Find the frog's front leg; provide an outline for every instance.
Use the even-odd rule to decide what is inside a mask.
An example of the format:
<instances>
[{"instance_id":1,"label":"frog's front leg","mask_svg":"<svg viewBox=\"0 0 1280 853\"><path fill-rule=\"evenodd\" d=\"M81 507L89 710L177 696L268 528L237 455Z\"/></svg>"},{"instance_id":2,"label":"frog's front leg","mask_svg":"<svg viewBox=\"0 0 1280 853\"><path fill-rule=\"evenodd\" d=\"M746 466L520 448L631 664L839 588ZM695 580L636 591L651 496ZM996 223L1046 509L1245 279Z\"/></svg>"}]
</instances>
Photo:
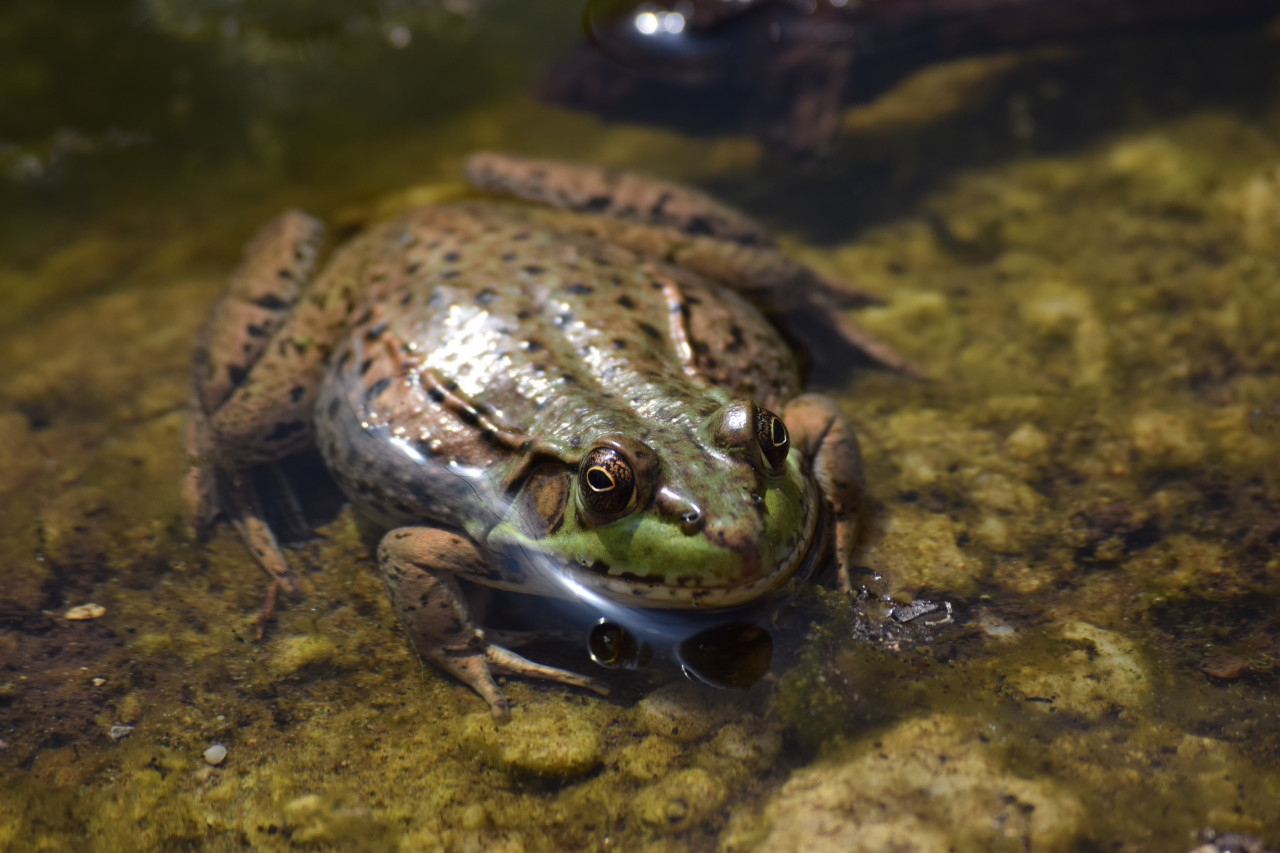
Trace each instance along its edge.
<instances>
[{"instance_id":1,"label":"frog's front leg","mask_svg":"<svg viewBox=\"0 0 1280 853\"><path fill-rule=\"evenodd\" d=\"M839 585L844 592L854 591L851 576L853 550L855 546L864 494L864 481L860 451L854 431L833 400L819 394L806 394L793 399L784 409L783 418L793 443L808 463L821 492L832 508L835 522L835 546L839 572Z\"/></svg>"},{"instance_id":2,"label":"frog's front leg","mask_svg":"<svg viewBox=\"0 0 1280 853\"><path fill-rule=\"evenodd\" d=\"M494 673L552 680L569 685L587 688L603 694L608 691L585 676L531 662L517 654L487 641L483 631L473 622L457 579L462 578L481 578L492 572L491 559L480 552L474 544L457 533L430 527L405 527L388 531L379 544L379 563L394 609L419 654L463 681L489 703L494 717L501 720L509 715L509 702L494 680Z\"/></svg>"}]
</instances>

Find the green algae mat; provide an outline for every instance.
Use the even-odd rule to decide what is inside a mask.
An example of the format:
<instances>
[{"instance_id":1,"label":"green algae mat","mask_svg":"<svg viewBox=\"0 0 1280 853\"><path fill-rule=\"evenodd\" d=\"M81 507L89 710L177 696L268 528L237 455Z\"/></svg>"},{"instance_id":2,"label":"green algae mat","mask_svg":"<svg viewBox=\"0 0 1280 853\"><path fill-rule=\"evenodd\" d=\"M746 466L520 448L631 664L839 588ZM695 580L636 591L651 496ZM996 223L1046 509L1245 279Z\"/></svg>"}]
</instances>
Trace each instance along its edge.
<instances>
[{"instance_id":1,"label":"green algae mat","mask_svg":"<svg viewBox=\"0 0 1280 853\"><path fill-rule=\"evenodd\" d=\"M235 34L208 24L208 9L156 2L58 16L33 10L0 14L0 138L0 764L0 850L361 850L440 851L1191 850L1214 830L1280 843L1280 94L1280 43L1263 33L958 63L925 71L877 104L847 110L836 149L823 161L779 162L745 136L694 139L540 107L523 93L542 62L574 41L573 14L494 3L435 5L385 31L319 37L250 19ZM301 205L346 231L408 201L447 196L469 151L495 148L638 169L703 186L760 218L803 260L885 299L850 316L919 365L923 380L813 356L813 386L835 397L860 434L873 508L857 562L888 577L896 595L951 603L953 623L887 634L835 591L817 586L795 600L769 676L746 692L715 692L660 669L611 674L594 668L577 646L549 645L534 656L605 679L610 697L511 679L512 719L496 726L481 699L412 655L377 579L374 532L307 466L316 534L287 548L303 589L253 638L265 578L225 523L205 542L190 542L181 526L182 428L192 335L252 231L279 209Z\"/></svg>"}]
</instances>

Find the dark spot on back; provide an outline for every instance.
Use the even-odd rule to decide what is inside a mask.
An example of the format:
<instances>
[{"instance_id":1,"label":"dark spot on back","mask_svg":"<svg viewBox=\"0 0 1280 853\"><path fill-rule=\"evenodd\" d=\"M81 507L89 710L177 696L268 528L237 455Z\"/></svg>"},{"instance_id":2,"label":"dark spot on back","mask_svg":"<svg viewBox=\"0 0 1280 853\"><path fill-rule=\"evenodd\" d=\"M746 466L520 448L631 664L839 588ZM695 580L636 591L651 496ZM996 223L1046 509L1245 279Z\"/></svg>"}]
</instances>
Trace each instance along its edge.
<instances>
[{"instance_id":1,"label":"dark spot on back","mask_svg":"<svg viewBox=\"0 0 1280 853\"><path fill-rule=\"evenodd\" d=\"M711 235L715 233L714 228L709 220L703 216L694 216L685 223L684 230L688 233L698 235Z\"/></svg>"},{"instance_id":2,"label":"dark spot on back","mask_svg":"<svg viewBox=\"0 0 1280 853\"><path fill-rule=\"evenodd\" d=\"M593 293L593 288L584 283L578 282L569 285L564 288L566 292L576 295L588 295Z\"/></svg>"},{"instance_id":3,"label":"dark spot on back","mask_svg":"<svg viewBox=\"0 0 1280 853\"><path fill-rule=\"evenodd\" d=\"M497 290L493 288L484 288L475 295L474 300L478 305L487 305L494 301L499 295Z\"/></svg>"},{"instance_id":4,"label":"dark spot on back","mask_svg":"<svg viewBox=\"0 0 1280 853\"><path fill-rule=\"evenodd\" d=\"M304 386L296 385L291 388L289 393L292 402L297 403L304 395L306 390Z\"/></svg>"},{"instance_id":5,"label":"dark spot on back","mask_svg":"<svg viewBox=\"0 0 1280 853\"><path fill-rule=\"evenodd\" d=\"M606 209L612 204L612 197L608 195L595 195L588 198L579 208L583 210L593 212L598 212Z\"/></svg>"},{"instance_id":6,"label":"dark spot on back","mask_svg":"<svg viewBox=\"0 0 1280 853\"><path fill-rule=\"evenodd\" d=\"M522 267L522 270L529 275L539 275L545 273L545 268L533 264Z\"/></svg>"},{"instance_id":7,"label":"dark spot on back","mask_svg":"<svg viewBox=\"0 0 1280 853\"><path fill-rule=\"evenodd\" d=\"M270 441L280 441L306 428L306 422L302 420L297 420L289 422L278 424L270 433L265 436L265 440Z\"/></svg>"},{"instance_id":8,"label":"dark spot on back","mask_svg":"<svg viewBox=\"0 0 1280 853\"><path fill-rule=\"evenodd\" d=\"M524 342L525 350L529 352L535 352L544 348L544 344L540 341L535 339L530 339Z\"/></svg>"},{"instance_id":9,"label":"dark spot on back","mask_svg":"<svg viewBox=\"0 0 1280 853\"><path fill-rule=\"evenodd\" d=\"M249 336L256 338L260 338L265 337L267 333L267 329L263 326L253 324L249 324L246 328L246 331Z\"/></svg>"},{"instance_id":10,"label":"dark spot on back","mask_svg":"<svg viewBox=\"0 0 1280 853\"><path fill-rule=\"evenodd\" d=\"M617 300L617 304L625 308L630 309L636 307L634 302L628 295L622 295Z\"/></svg>"},{"instance_id":11,"label":"dark spot on back","mask_svg":"<svg viewBox=\"0 0 1280 853\"><path fill-rule=\"evenodd\" d=\"M366 401L371 401L379 396L389 385L391 381L390 377L384 377L376 382L367 389L365 396Z\"/></svg>"},{"instance_id":12,"label":"dark spot on back","mask_svg":"<svg viewBox=\"0 0 1280 853\"><path fill-rule=\"evenodd\" d=\"M247 370L235 365L230 365L227 369L228 377L233 386L239 387L244 382L247 377Z\"/></svg>"},{"instance_id":13,"label":"dark spot on back","mask_svg":"<svg viewBox=\"0 0 1280 853\"><path fill-rule=\"evenodd\" d=\"M277 296L273 294L267 294L252 300L254 304L267 310L279 310L287 307L287 304Z\"/></svg>"},{"instance_id":14,"label":"dark spot on back","mask_svg":"<svg viewBox=\"0 0 1280 853\"><path fill-rule=\"evenodd\" d=\"M362 376L369 370L374 360L373 358L368 358L361 363L359 371Z\"/></svg>"},{"instance_id":15,"label":"dark spot on back","mask_svg":"<svg viewBox=\"0 0 1280 853\"><path fill-rule=\"evenodd\" d=\"M654 340L661 340L662 336L660 331L650 324L646 323L640 323L639 326L642 332Z\"/></svg>"},{"instance_id":16,"label":"dark spot on back","mask_svg":"<svg viewBox=\"0 0 1280 853\"><path fill-rule=\"evenodd\" d=\"M365 337L367 341L375 341L385 332L388 327L388 323L385 320L371 327L366 333Z\"/></svg>"},{"instance_id":17,"label":"dark spot on back","mask_svg":"<svg viewBox=\"0 0 1280 853\"><path fill-rule=\"evenodd\" d=\"M415 275L421 267L421 262L414 262L409 264L405 268L405 273L409 275Z\"/></svg>"},{"instance_id":18,"label":"dark spot on back","mask_svg":"<svg viewBox=\"0 0 1280 853\"><path fill-rule=\"evenodd\" d=\"M612 342L615 349L623 349L627 347L627 342L625 339L617 338Z\"/></svg>"}]
</instances>

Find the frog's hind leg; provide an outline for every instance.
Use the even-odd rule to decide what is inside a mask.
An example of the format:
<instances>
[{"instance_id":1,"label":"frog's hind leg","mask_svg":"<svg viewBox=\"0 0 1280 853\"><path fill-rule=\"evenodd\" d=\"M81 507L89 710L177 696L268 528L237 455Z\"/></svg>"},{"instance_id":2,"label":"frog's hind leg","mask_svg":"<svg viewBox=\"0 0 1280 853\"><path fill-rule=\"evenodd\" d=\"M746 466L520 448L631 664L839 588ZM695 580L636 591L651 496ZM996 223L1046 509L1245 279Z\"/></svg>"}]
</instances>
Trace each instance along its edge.
<instances>
[{"instance_id":1,"label":"frog's hind leg","mask_svg":"<svg viewBox=\"0 0 1280 853\"><path fill-rule=\"evenodd\" d=\"M476 154L467 163L468 178L479 188L545 204L556 210L542 212L538 218L565 232L582 234L623 246L705 276L739 292L756 303L782 313L802 310L816 317L852 347L888 369L916 376L922 375L907 360L845 315L847 309L882 303L883 299L797 262L778 250L769 234L749 217L693 188L653 178L596 167L527 159L501 154Z\"/></svg>"},{"instance_id":2,"label":"frog's hind leg","mask_svg":"<svg viewBox=\"0 0 1280 853\"><path fill-rule=\"evenodd\" d=\"M489 703L494 717L500 719L509 716L509 702L494 680L494 673L551 680L604 693L605 689L585 676L535 663L490 642L472 620L457 579L461 577L482 578L493 571L491 565L470 541L455 533L436 528L408 527L388 531L379 544L379 563L395 612L420 654L468 685Z\"/></svg>"},{"instance_id":3,"label":"frog's hind leg","mask_svg":"<svg viewBox=\"0 0 1280 853\"><path fill-rule=\"evenodd\" d=\"M192 396L184 435L191 466L184 483L189 528L202 537L219 511L227 514L256 559L271 577L258 623L258 635L274 606L278 590L295 591L287 563L267 522L253 480L253 466L266 462L269 473L278 474L274 461L306 447L310 433L309 417L296 411L305 404L302 385L283 395L276 394L261 367L284 344L277 333L287 327L313 273L323 226L316 219L291 210L264 227L246 249L245 259L229 279L223 295L210 310L200 330L193 356ZM259 418L244 402L247 397L272 408L274 419Z\"/></svg>"},{"instance_id":4,"label":"frog's hind leg","mask_svg":"<svg viewBox=\"0 0 1280 853\"><path fill-rule=\"evenodd\" d=\"M468 180L477 188L567 210L593 214L623 221L669 228L689 234L702 235L745 245L772 246L774 241L767 230L743 213L692 187L644 175L594 166L525 158L507 154L479 153L468 158L466 169Z\"/></svg>"},{"instance_id":5,"label":"frog's hind leg","mask_svg":"<svg viewBox=\"0 0 1280 853\"><path fill-rule=\"evenodd\" d=\"M298 211L289 211L276 218L259 232L246 248L244 260L229 278L223 295L211 308L199 332L193 358L193 386L201 411L210 415L222 408L235 391L243 385L272 342L272 337L288 320L314 270L318 247L323 235L323 225L317 220Z\"/></svg>"}]
</instances>

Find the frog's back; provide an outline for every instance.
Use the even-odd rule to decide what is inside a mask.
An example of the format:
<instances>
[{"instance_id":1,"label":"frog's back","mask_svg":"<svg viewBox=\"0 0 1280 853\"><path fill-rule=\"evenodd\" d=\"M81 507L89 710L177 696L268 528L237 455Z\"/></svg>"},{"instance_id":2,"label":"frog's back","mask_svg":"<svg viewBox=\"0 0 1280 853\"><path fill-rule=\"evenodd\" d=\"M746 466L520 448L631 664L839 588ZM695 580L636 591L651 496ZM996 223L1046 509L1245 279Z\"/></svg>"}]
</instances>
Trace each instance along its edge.
<instances>
[{"instance_id":1,"label":"frog's back","mask_svg":"<svg viewBox=\"0 0 1280 853\"><path fill-rule=\"evenodd\" d=\"M320 443L331 465L355 500L399 482L394 494L365 509L388 525L427 516L454 526L500 506L497 483L509 472L517 435L576 448L603 433L629 433L641 439L650 430L690 427L731 398L750 398L769 408L778 407L799 390L798 368L789 348L763 316L736 294L698 276L597 238L565 233L543 224L529 209L482 203L411 210L359 239L363 259L357 271L366 302L335 351L316 416Z\"/></svg>"}]
</instances>

